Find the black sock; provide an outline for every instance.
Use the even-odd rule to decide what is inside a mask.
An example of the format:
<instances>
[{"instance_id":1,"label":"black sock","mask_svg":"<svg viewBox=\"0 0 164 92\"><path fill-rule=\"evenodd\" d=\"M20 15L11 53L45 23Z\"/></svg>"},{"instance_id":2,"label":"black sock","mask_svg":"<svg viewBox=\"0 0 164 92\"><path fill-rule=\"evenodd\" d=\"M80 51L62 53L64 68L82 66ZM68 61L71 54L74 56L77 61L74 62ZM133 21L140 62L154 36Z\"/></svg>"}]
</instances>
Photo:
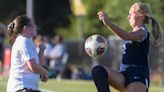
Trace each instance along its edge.
<instances>
[{"instance_id":1,"label":"black sock","mask_svg":"<svg viewBox=\"0 0 164 92\"><path fill-rule=\"evenodd\" d=\"M98 91L99 92L110 92L108 82L108 75L104 67L100 66L95 66L92 70L92 76L95 83L96 87Z\"/></svg>"}]
</instances>

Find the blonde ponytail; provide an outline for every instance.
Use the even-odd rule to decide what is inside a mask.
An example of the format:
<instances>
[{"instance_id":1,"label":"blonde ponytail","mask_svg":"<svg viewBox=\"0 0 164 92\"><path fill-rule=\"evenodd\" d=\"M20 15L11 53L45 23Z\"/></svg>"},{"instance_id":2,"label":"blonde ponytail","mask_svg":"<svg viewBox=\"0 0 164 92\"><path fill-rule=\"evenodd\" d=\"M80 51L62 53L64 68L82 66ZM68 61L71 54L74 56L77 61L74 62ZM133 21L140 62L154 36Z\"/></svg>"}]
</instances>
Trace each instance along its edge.
<instances>
[{"instance_id":1,"label":"blonde ponytail","mask_svg":"<svg viewBox=\"0 0 164 92\"><path fill-rule=\"evenodd\" d=\"M159 45L159 44L161 37L161 27L158 21L156 20L152 17L150 17L151 21L151 27L152 25L151 34L153 38L154 39L152 39L155 44L158 45Z\"/></svg>"},{"instance_id":2,"label":"blonde ponytail","mask_svg":"<svg viewBox=\"0 0 164 92\"><path fill-rule=\"evenodd\" d=\"M139 2L137 2L133 5L135 5L138 11L138 13L146 15L145 16L144 23L146 24L150 24L150 20L151 22L151 35L152 41L156 44L154 45L159 45L159 42L161 38L161 27L158 21L153 18L153 15L148 4Z\"/></svg>"}]
</instances>

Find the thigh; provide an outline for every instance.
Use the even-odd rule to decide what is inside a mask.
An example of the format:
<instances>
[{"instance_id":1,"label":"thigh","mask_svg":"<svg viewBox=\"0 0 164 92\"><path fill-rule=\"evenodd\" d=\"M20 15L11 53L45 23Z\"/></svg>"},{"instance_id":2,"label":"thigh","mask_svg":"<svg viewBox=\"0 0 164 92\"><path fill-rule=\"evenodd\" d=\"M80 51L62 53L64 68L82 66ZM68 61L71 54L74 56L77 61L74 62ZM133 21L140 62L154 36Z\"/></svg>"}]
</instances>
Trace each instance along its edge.
<instances>
[{"instance_id":1,"label":"thigh","mask_svg":"<svg viewBox=\"0 0 164 92\"><path fill-rule=\"evenodd\" d=\"M140 92L146 92L145 89L147 90L149 87L149 72L147 68L143 69L145 68L130 67L125 71L127 72L123 72L123 73L125 77L125 85L127 89L127 90L131 90L127 92L137 92L135 91ZM140 90L136 90L136 88L138 89L142 89Z\"/></svg>"},{"instance_id":2,"label":"thigh","mask_svg":"<svg viewBox=\"0 0 164 92\"><path fill-rule=\"evenodd\" d=\"M126 92L147 92L147 87L145 86L146 85L141 82L135 82L133 83L132 83L128 85L126 90L128 91Z\"/></svg>"},{"instance_id":3,"label":"thigh","mask_svg":"<svg viewBox=\"0 0 164 92\"><path fill-rule=\"evenodd\" d=\"M125 88L125 84L124 86L125 82L125 79L123 74L117 71L113 70L109 68L107 68L105 67L108 73L108 81L111 86L118 90L122 92L124 92Z\"/></svg>"}]
</instances>

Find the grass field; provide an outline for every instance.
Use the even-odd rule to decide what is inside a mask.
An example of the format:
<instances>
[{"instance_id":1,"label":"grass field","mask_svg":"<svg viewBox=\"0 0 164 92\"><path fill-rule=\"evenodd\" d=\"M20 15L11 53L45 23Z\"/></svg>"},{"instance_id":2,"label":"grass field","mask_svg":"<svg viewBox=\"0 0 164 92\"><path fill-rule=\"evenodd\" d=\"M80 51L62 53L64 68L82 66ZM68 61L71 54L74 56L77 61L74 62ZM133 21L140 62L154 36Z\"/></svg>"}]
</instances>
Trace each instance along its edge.
<instances>
[{"instance_id":1,"label":"grass field","mask_svg":"<svg viewBox=\"0 0 164 92\"><path fill-rule=\"evenodd\" d=\"M58 81L54 79L49 80L47 83L40 82L40 87L42 91L43 92L97 92L93 82L91 81L75 80L64 80ZM0 76L0 92L6 92L6 90L7 78L1 78ZM164 87L162 87L155 85L151 84L150 91L151 92L164 92ZM119 92L117 91L112 89L112 92Z\"/></svg>"}]
</instances>

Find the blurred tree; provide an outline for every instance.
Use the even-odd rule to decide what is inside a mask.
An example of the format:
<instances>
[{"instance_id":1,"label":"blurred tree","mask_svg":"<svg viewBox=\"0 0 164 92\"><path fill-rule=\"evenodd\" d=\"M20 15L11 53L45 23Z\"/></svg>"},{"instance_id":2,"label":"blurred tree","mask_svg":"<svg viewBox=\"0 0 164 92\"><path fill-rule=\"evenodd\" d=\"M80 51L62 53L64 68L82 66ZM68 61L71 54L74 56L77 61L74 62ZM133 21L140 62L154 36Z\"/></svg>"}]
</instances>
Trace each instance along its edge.
<instances>
[{"instance_id":1,"label":"blurred tree","mask_svg":"<svg viewBox=\"0 0 164 92\"><path fill-rule=\"evenodd\" d=\"M100 9L101 10L105 11L113 22L117 25L118 25L122 28L128 30L126 31L131 30L131 26L130 28L127 18L130 6L135 2L137 2L141 1L149 4L155 17L159 20L161 24L164 24L164 19L162 19L162 14L164 13L163 8L164 8L164 4L162 0L129 0L100 0L94 0L94 3L93 0L84 0L84 2L87 7L87 17L86 15L84 26L85 26L84 30L84 34L86 38L87 37L92 34L103 34L105 36L112 35L114 34L110 34L112 33L106 30L108 30L107 28L103 26L102 22L98 20L97 13Z\"/></svg>"},{"instance_id":2,"label":"blurred tree","mask_svg":"<svg viewBox=\"0 0 164 92\"><path fill-rule=\"evenodd\" d=\"M149 4L151 8L155 18L161 23L163 29L164 27L164 20L162 15L164 14L164 5L163 0L93 0L80 0L84 3L86 10L87 14L83 19L83 25L84 37L87 37L92 34L101 34L105 36L112 35L111 32L109 32L107 28L103 26L102 22L98 20L97 16L97 12L100 10L104 10L108 15L113 22L121 27L125 29L130 30L130 27L128 22L126 18L128 14L128 11L132 3L139 1L145 2ZM77 31L77 22L76 17L72 14L69 0L34 0L34 13L36 22L41 31L38 31L42 34L53 35L57 32L58 32L62 34L67 38L74 39L76 39L78 35ZM14 17L18 15L25 14L26 12L26 0L0 0L0 21L6 24L8 21L13 20Z\"/></svg>"},{"instance_id":3,"label":"blurred tree","mask_svg":"<svg viewBox=\"0 0 164 92\"><path fill-rule=\"evenodd\" d=\"M104 8L104 4L108 1L106 0L100 0L102 1L98 0L94 0L94 2L91 0L85 0L86 7L87 11L87 14L84 25L85 26L84 31L84 36L87 37L92 34L104 34L105 31L103 31L104 29L102 25L101 25L102 23L98 20L97 15L97 13L98 11L103 9Z\"/></svg>"},{"instance_id":4,"label":"blurred tree","mask_svg":"<svg viewBox=\"0 0 164 92\"><path fill-rule=\"evenodd\" d=\"M69 18L69 17L71 13L70 7L69 0L33 0L35 1L34 5L35 9L34 11L35 19L37 24L41 30L40 33L49 35L53 36L56 32L56 28L62 28L60 27L66 28L68 27L70 23Z\"/></svg>"},{"instance_id":5,"label":"blurred tree","mask_svg":"<svg viewBox=\"0 0 164 92\"><path fill-rule=\"evenodd\" d=\"M51 35L53 36L56 32L56 28L61 27L66 28L70 25L69 16L71 13L70 7L69 0L34 0L34 15L36 22L36 23L41 30L40 29L39 33L44 34ZM0 21L6 24L8 24L8 22L12 21L14 17L19 15L26 14L26 0L0 0Z\"/></svg>"},{"instance_id":6,"label":"blurred tree","mask_svg":"<svg viewBox=\"0 0 164 92\"><path fill-rule=\"evenodd\" d=\"M6 24L7 23L11 20L13 20L14 17L18 15L25 14L26 13L25 9L26 11L26 1L24 0L0 0L0 21Z\"/></svg>"}]
</instances>

